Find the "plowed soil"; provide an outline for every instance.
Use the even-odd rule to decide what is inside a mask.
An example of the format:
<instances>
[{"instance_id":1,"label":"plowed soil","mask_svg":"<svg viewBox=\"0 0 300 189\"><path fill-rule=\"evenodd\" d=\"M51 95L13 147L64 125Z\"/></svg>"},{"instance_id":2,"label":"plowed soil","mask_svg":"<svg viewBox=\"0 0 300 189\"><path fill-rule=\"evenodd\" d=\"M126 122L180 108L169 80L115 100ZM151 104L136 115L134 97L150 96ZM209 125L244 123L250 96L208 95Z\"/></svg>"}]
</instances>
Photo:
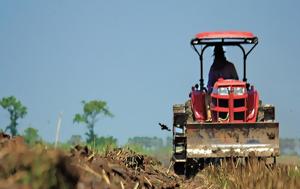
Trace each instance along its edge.
<instances>
[{"instance_id":1,"label":"plowed soil","mask_svg":"<svg viewBox=\"0 0 300 189\"><path fill-rule=\"evenodd\" d=\"M116 149L108 151L103 155L96 154L85 146L75 146L69 153L52 149L48 149L44 146L40 145L30 148L25 144L23 138L19 137L9 138L11 137L2 133L0 136L0 188L77 188L81 189L90 188L112 188L110 189L120 188L179 188L180 178L172 173L167 174L167 169L162 166L160 162L150 157L138 154L128 149Z\"/></svg>"},{"instance_id":2,"label":"plowed soil","mask_svg":"<svg viewBox=\"0 0 300 189\"><path fill-rule=\"evenodd\" d=\"M187 179L175 175L171 169L170 173L160 162L153 158L136 153L128 149L122 149L122 148L110 150L101 155L93 152L88 148L84 146L76 146L68 152L58 150L50 149L43 145L39 145L29 148L24 142L23 138L19 137L12 138L0 132L0 188L20 188L25 189L34 188L73 188L82 189L97 188L104 189L127 188L131 189L166 188L170 189L175 188L185 188L189 189L202 188L300 188L300 173L298 165L280 165L273 167L269 167L257 162L249 164L245 166L238 166L228 163L216 166L210 165L191 178Z\"/></svg>"}]
</instances>

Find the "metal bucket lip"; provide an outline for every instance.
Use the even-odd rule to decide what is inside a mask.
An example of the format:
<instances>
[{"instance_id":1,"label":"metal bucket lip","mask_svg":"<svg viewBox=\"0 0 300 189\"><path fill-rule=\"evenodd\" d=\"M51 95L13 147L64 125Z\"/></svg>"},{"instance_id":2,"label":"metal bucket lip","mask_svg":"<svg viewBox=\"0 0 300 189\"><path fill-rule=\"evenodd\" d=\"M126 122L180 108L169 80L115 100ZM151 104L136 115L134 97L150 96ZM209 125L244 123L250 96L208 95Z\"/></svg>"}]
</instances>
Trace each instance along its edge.
<instances>
[{"instance_id":1,"label":"metal bucket lip","mask_svg":"<svg viewBox=\"0 0 300 189\"><path fill-rule=\"evenodd\" d=\"M276 146L269 144L213 144L213 145L206 146L208 145L199 146L199 148L195 149L187 149L187 156L190 157L225 157L238 156L236 157L250 156L250 154L255 154L255 156L262 157L278 156L279 154L279 146L275 145Z\"/></svg>"},{"instance_id":2,"label":"metal bucket lip","mask_svg":"<svg viewBox=\"0 0 300 189\"><path fill-rule=\"evenodd\" d=\"M205 123L193 122L192 124L188 123L186 126L187 148L187 157L224 157L244 157L254 155L258 157L262 157L279 156L279 122L267 122L245 123Z\"/></svg>"}]
</instances>

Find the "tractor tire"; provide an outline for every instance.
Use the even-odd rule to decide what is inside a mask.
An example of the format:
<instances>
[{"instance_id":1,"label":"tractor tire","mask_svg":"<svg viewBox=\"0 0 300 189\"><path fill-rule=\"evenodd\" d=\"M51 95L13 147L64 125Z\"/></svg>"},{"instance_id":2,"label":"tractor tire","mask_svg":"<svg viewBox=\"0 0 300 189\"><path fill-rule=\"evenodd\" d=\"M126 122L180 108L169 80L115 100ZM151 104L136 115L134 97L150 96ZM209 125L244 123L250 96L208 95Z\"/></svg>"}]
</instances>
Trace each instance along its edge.
<instances>
[{"instance_id":1,"label":"tractor tire","mask_svg":"<svg viewBox=\"0 0 300 189\"><path fill-rule=\"evenodd\" d=\"M175 162L173 167L174 171L177 175L184 175L185 173L185 162Z\"/></svg>"}]
</instances>

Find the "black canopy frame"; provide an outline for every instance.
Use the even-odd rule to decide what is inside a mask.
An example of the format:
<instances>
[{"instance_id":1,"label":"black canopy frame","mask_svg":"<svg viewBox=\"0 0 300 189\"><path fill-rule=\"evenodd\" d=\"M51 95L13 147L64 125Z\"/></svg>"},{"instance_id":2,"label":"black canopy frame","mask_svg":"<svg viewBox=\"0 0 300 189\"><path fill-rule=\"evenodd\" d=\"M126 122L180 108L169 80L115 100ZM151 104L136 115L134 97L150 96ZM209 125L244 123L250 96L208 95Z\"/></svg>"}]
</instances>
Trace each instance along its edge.
<instances>
[{"instance_id":1,"label":"black canopy frame","mask_svg":"<svg viewBox=\"0 0 300 189\"><path fill-rule=\"evenodd\" d=\"M247 58L248 56L257 45L258 43L258 39L259 38L256 37L252 38L232 38L208 39L200 39L196 38L191 40L191 44L196 53L198 54L200 62L200 90L202 91L207 89L204 87L203 70L203 55L205 50L209 47L216 46L216 45L229 46L235 46L239 47L242 51L243 55L243 81L247 83L246 70L246 64ZM247 52L243 46L245 44L252 44L252 46ZM199 51L196 46L202 46L202 47L199 53Z\"/></svg>"}]
</instances>

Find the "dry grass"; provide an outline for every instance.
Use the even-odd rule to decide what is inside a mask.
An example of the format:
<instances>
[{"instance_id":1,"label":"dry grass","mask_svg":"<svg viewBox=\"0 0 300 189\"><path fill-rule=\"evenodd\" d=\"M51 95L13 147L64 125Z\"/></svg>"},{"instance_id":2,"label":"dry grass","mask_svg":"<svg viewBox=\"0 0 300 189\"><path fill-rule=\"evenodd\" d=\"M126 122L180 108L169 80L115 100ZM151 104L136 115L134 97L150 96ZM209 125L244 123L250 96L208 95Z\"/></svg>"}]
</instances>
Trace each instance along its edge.
<instances>
[{"instance_id":1,"label":"dry grass","mask_svg":"<svg viewBox=\"0 0 300 189\"><path fill-rule=\"evenodd\" d=\"M192 183L196 186L196 185L201 186L198 188L220 188L224 189L229 188L273 188L271 189L288 188L292 189L295 188L300 188L300 165L278 165L274 167L266 166L264 162L254 161L242 166L236 166L230 162L219 166L209 166L196 175L193 179Z\"/></svg>"},{"instance_id":2,"label":"dry grass","mask_svg":"<svg viewBox=\"0 0 300 189\"><path fill-rule=\"evenodd\" d=\"M282 155L284 156L280 156L277 161L279 163L277 164L292 165L300 165L300 157L296 155Z\"/></svg>"}]
</instances>

